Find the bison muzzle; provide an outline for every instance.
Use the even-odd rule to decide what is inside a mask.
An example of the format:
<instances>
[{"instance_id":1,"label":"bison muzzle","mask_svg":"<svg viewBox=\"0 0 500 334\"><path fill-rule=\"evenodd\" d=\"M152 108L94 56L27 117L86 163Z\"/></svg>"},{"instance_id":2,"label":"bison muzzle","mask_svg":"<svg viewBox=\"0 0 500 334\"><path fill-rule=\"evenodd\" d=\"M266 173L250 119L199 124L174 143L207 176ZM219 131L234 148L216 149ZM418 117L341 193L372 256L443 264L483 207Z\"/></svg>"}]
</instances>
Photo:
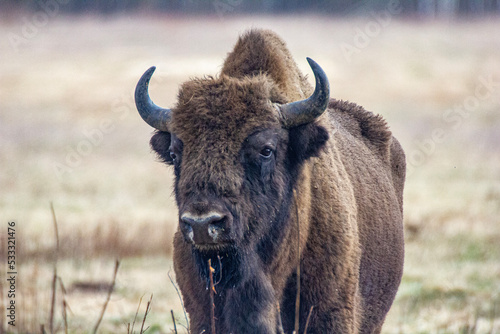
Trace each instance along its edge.
<instances>
[{"instance_id":1,"label":"bison muzzle","mask_svg":"<svg viewBox=\"0 0 500 334\"><path fill-rule=\"evenodd\" d=\"M354 104L329 98L330 88L326 74L317 63L307 58L316 81L314 89L299 70L282 40L270 30L252 30L240 37L233 51L227 57L219 76L188 80L180 88L176 105L170 109L157 106L149 97L148 86L154 67L144 73L136 88L135 98L139 113L146 122L157 130L151 139L151 146L163 162L174 167L175 179L175 197L179 210L179 226L174 238L174 265L176 276L190 320L191 333L210 332L211 321L215 320L217 333L291 333L295 326L295 307L298 282L300 286L299 332L303 334L309 314L308 333L379 333L396 294L402 276L404 252L402 219L404 182L406 169L404 152L382 118ZM208 289L210 269L216 284L214 320L210 315L212 306Z\"/></svg>"}]
</instances>

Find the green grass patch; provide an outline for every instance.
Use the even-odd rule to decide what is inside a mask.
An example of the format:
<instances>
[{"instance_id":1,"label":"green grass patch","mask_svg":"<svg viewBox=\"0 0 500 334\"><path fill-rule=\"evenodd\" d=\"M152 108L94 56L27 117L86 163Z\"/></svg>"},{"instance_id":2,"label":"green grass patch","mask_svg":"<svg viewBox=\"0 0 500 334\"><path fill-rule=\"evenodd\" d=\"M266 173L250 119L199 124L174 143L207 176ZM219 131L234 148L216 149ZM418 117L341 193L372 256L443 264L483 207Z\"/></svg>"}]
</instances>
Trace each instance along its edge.
<instances>
[{"instance_id":1,"label":"green grass patch","mask_svg":"<svg viewBox=\"0 0 500 334\"><path fill-rule=\"evenodd\" d=\"M463 235L459 235L450 239L449 243L450 243L449 248L452 253L449 260L463 262L483 262L492 261L500 258L500 240L493 236L486 238L478 238L473 236Z\"/></svg>"},{"instance_id":2,"label":"green grass patch","mask_svg":"<svg viewBox=\"0 0 500 334\"><path fill-rule=\"evenodd\" d=\"M420 282L405 283L401 286L402 294L399 295L398 302L399 303L407 305L407 308L410 313L416 312L421 309L433 306L443 305L447 305L447 307L456 309L464 307L467 303L468 292L466 290L457 288L450 289L442 288L444 287L426 286Z\"/></svg>"}]
</instances>

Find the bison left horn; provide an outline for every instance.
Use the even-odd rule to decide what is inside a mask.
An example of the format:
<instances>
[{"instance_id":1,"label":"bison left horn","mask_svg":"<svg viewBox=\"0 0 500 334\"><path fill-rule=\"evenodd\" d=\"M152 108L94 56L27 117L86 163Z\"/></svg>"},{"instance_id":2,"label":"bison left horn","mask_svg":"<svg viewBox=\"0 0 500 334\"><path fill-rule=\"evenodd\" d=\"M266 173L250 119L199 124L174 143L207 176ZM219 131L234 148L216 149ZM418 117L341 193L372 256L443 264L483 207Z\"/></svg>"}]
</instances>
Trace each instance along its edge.
<instances>
[{"instance_id":1,"label":"bison left horn","mask_svg":"<svg viewBox=\"0 0 500 334\"><path fill-rule=\"evenodd\" d=\"M312 122L321 115L322 115L327 108L329 100L329 95L330 91L328 79L324 71L314 60L307 58L307 60L314 74L316 84L314 93L308 98L304 100L289 103L281 105L278 105L282 118L282 123L285 128L290 128Z\"/></svg>"},{"instance_id":2,"label":"bison left horn","mask_svg":"<svg viewBox=\"0 0 500 334\"><path fill-rule=\"evenodd\" d=\"M152 66L141 77L136 87L135 94L135 102L139 113L145 122L151 126L161 131L169 131L168 126L171 119L171 110L169 109L162 108L153 103L153 102L149 96L148 89L149 83L153 73L157 67Z\"/></svg>"}]
</instances>

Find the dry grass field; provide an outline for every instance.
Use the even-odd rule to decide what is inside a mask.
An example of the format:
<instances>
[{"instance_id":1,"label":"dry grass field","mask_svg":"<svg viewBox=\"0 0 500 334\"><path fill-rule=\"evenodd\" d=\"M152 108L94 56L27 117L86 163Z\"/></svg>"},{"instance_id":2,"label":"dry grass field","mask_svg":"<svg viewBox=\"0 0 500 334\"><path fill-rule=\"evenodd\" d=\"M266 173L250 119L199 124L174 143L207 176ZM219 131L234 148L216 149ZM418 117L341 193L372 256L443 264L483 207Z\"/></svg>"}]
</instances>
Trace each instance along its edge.
<instances>
[{"instance_id":1,"label":"dry grass field","mask_svg":"<svg viewBox=\"0 0 500 334\"><path fill-rule=\"evenodd\" d=\"M318 16L247 16L215 15L211 17L69 17L56 15L41 23L29 13L0 17L0 43L0 271L2 310L6 308L7 222L16 222L17 260L16 327L9 326L3 310L0 316L2 329L16 333L39 332L42 324L49 329L53 268L57 256L57 273L66 291L57 282L54 329L64 333L63 300L69 305L66 309L69 333L90 332L99 317L113 274L115 258L121 261L114 289L99 331L127 333L127 324L132 323L143 295L134 331L138 333L147 302L153 293L152 308L146 320L147 333L173 333L170 309L175 311L179 333L185 321L179 298L168 276L173 274L171 258L172 236L176 228L176 211L172 196L172 172L157 161L147 145L152 131L141 119L134 108L132 93L139 76L151 65L158 66L150 94L159 105L173 105L178 85L191 77L217 73L239 34L252 27L267 27L279 33L287 42L301 69L310 75L305 56L314 58L328 73L333 97L353 101L385 117L407 153L408 173L405 194L406 260L403 281L383 333L500 333L500 33L500 20L486 19L468 22L404 20L395 14L381 21L372 16L361 19L347 19ZM56 211L60 244L57 254L50 202Z\"/></svg>"}]
</instances>

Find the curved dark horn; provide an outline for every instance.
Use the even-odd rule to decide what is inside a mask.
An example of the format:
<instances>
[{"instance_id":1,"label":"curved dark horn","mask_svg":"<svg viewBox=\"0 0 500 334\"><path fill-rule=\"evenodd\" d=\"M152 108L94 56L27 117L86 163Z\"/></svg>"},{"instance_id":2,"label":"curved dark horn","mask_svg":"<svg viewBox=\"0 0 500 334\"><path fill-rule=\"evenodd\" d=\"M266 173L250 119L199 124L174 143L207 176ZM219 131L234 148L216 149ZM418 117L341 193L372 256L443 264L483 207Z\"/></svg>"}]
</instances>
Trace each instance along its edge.
<instances>
[{"instance_id":1,"label":"curved dark horn","mask_svg":"<svg viewBox=\"0 0 500 334\"><path fill-rule=\"evenodd\" d=\"M136 87L135 94L135 102L139 113L145 122L151 126L161 131L169 131L168 128L171 118L171 110L169 109L162 108L153 103L153 102L149 96L148 89L149 83L153 73L157 67L152 66L141 77Z\"/></svg>"},{"instance_id":2,"label":"curved dark horn","mask_svg":"<svg viewBox=\"0 0 500 334\"><path fill-rule=\"evenodd\" d=\"M306 58L315 76L316 85L314 93L308 98L304 100L288 103L283 105L279 105L279 109L283 118L282 120L284 128L290 128L312 122L324 112L328 106L330 89L328 80L326 75L322 68L313 60L309 58Z\"/></svg>"}]
</instances>

